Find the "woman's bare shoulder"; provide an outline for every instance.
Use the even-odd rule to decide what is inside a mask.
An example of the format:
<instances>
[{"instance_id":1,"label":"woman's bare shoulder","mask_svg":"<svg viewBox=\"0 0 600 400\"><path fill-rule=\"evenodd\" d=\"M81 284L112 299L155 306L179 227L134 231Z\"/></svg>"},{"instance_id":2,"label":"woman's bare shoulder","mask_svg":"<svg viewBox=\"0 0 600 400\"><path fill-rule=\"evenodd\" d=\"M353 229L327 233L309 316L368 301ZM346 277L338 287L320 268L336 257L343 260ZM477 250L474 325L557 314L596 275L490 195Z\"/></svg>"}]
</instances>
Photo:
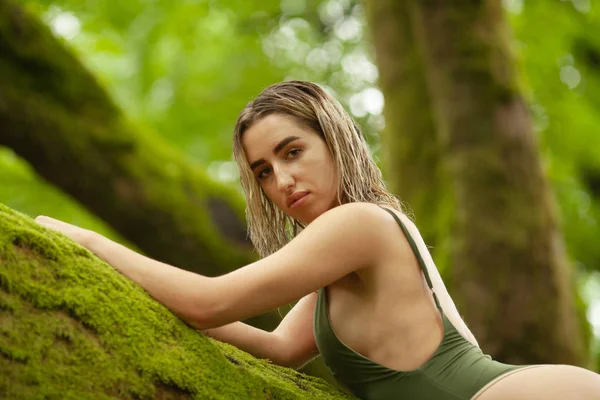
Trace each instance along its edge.
<instances>
[{"instance_id":1,"label":"woman's bare shoulder","mask_svg":"<svg viewBox=\"0 0 600 400\"><path fill-rule=\"evenodd\" d=\"M321 223L327 223L339 221L353 221L357 223L369 225L375 225L390 218L389 213L382 207L376 204L364 202L353 202L337 206L324 213L313 221L313 224L318 221L323 221ZM396 211L396 213L401 214Z\"/></svg>"},{"instance_id":2,"label":"woman's bare shoulder","mask_svg":"<svg viewBox=\"0 0 600 400\"><path fill-rule=\"evenodd\" d=\"M332 250L338 251L357 249L356 245L367 253L377 249L373 247L383 236L381 228L392 221L392 217L380 207L371 203L361 203L355 202L341 205L331 209L319 216L308 226L290 243L293 248L300 250L305 246L312 247L315 241L330 246Z\"/></svg>"},{"instance_id":3,"label":"woman's bare shoulder","mask_svg":"<svg viewBox=\"0 0 600 400\"><path fill-rule=\"evenodd\" d=\"M256 262L218 278L217 287L222 296L229 300L218 313L222 323L238 320L252 316L301 298L357 270L362 270L379 264L385 244L385 233L381 229L381 222L392 218L387 212L375 205L364 203L353 203L336 207L321 215L305 228L299 235L278 251Z\"/></svg>"}]
</instances>

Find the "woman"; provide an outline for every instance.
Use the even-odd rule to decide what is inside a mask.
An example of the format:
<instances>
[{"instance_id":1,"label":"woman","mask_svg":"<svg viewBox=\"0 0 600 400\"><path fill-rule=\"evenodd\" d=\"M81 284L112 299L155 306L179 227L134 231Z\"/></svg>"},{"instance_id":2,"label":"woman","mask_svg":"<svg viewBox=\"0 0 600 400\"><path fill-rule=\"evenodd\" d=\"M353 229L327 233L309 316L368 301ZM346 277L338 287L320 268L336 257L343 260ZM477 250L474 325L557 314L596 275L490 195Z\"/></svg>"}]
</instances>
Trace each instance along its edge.
<instances>
[{"instance_id":1,"label":"woman","mask_svg":"<svg viewBox=\"0 0 600 400\"><path fill-rule=\"evenodd\" d=\"M438 273L419 232L401 210L400 204L387 190L358 127L335 100L314 83L293 81L270 86L240 113L235 129L234 152L246 197L249 233L262 259L236 271L216 278L203 277L141 256L97 234L43 216L36 221L71 236L141 286L188 323L214 338L234 345L254 355L285 366L299 367L320 353L336 378L356 395L366 399L469 399L488 400L511 399L600 399L600 376L584 369L565 365L516 367L495 362L481 352L474 337L461 318ZM274 332L267 332L236 322L300 299Z\"/></svg>"}]
</instances>

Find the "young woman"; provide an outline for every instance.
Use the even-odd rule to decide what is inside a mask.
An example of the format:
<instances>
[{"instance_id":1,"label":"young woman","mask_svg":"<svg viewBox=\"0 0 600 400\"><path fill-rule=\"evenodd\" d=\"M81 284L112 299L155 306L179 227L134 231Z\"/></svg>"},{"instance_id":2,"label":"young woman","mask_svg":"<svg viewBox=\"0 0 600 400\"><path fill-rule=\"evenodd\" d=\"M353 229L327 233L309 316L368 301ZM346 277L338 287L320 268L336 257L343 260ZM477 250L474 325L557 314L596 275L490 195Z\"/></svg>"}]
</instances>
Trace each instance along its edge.
<instances>
[{"instance_id":1,"label":"young woman","mask_svg":"<svg viewBox=\"0 0 600 400\"><path fill-rule=\"evenodd\" d=\"M249 234L262 259L241 269L216 278L203 277L141 256L95 233L45 217L38 217L38 222L71 236L146 290L192 326L217 339L232 344L256 356L290 367L299 367L320 353L336 378L359 397L366 399L488 400L513 399L600 399L600 375L577 367L562 365L529 366L519 367L499 363L484 355L460 316L445 287L418 230L402 212L399 202L388 192L357 125L331 96L314 83L291 81L270 86L241 112L235 129L234 152L246 197ZM294 301L299 300L274 332L267 332L236 322Z\"/></svg>"}]
</instances>

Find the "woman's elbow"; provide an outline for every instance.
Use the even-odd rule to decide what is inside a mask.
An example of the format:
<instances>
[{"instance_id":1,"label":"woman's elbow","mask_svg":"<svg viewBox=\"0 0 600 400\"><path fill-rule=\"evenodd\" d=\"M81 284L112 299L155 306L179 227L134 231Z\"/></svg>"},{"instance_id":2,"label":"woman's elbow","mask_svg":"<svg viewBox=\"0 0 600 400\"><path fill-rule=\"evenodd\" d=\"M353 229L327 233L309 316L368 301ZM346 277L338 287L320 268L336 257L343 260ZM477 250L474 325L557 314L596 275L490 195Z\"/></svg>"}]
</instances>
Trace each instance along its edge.
<instances>
[{"instance_id":1,"label":"woman's elbow","mask_svg":"<svg viewBox=\"0 0 600 400\"><path fill-rule=\"evenodd\" d=\"M224 314L223 310L219 309L217 303L205 298L195 299L189 303L187 308L181 317L183 319L190 325L199 330L203 330L217 327L226 324L222 322Z\"/></svg>"},{"instance_id":2,"label":"woman's elbow","mask_svg":"<svg viewBox=\"0 0 600 400\"><path fill-rule=\"evenodd\" d=\"M309 352L311 353L303 352L293 352L286 348L279 352L281 357L281 362L277 364L290 368L295 369L299 369L303 367L318 355L318 352Z\"/></svg>"},{"instance_id":3,"label":"woman's elbow","mask_svg":"<svg viewBox=\"0 0 600 400\"><path fill-rule=\"evenodd\" d=\"M303 367L316 357L316 355L312 355L311 357L300 357L294 358L287 360L284 366L290 368L297 370L301 369Z\"/></svg>"},{"instance_id":4,"label":"woman's elbow","mask_svg":"<svg viewBox=\"0 0 600 400\"><path fill-rule=\"evenodd\" d=\"M200 331L219 327L220 326L225 325L225 323L219 322L218 314L206 309L196 309L191 312L183 318L189 324Z\"/></svg>"}]
</instances>

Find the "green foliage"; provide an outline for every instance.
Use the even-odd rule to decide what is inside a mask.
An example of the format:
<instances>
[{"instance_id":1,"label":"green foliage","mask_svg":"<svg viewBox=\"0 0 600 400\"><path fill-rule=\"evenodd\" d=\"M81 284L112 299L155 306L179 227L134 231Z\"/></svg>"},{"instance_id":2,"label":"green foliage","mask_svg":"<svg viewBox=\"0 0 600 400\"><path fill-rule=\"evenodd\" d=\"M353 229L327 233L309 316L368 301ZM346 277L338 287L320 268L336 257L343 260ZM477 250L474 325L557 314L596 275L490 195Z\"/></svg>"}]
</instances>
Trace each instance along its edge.
<instances>
[{"instance_id":1,"label":"green foliage","mask_svg":"<svg viewBox=\"0 0 600 400\"><path fill-rule=\"evenodd\" d=\"M183 323L136 285L82 247L60 234L40 226L30 219L0 204L0 371L0 397L13 399L40 398L59 398L64 399L99 398L147 399L152 398L234 398L321 399L348 398L344 394L318 379L256 359L231 346L206 338Z\"/></svg>"},{"instance_id":2,"label":"green foliage","mask_svg":"<svg viewBox=\"0 0 600 400\"><path fill-rule=\"evenodd\" d=\"M286 78L310 79L327 85L345 102L350 103L353 95L375 84L377 76L376 68L369 60L369 44L363 40L364 30L362 7L350 1L286 1L243 2L232 0L215 3L203 1L181 3L140 1L121 6L105 0L87 4L70 1L42 2L29 0L21 2L36 12L60 35L67 38L68 43L108 89L129 116L149 125L200 162L206 164L230 159L231 137L236 117L242 107L268 85ZM363 118L368 131L373 131L376 122ZM359 118L369 114L354 106Z\"/></svg>"},{"instance_id":3,"label":"green foliage","mask_svg":"<svg viewBox=\"0 0 600 400\"><path fill-rule=\"evenodd\" d=\"M512 20L516 38L515 49L523 67L523 79L547 168L559 204L563 230L571 256L583 270L600 270L600 248L597 244L600 215L600 196L594 192L595 178L600 171L600 137L597 132L600 121L600 97L597 93L600 86L600 69L594 57L600 53L600 41L594 33L600 29L600 10L583 1L557 1L553 2L527 2L521 7L513 8Z\"/></svg>"}]
</instances>

